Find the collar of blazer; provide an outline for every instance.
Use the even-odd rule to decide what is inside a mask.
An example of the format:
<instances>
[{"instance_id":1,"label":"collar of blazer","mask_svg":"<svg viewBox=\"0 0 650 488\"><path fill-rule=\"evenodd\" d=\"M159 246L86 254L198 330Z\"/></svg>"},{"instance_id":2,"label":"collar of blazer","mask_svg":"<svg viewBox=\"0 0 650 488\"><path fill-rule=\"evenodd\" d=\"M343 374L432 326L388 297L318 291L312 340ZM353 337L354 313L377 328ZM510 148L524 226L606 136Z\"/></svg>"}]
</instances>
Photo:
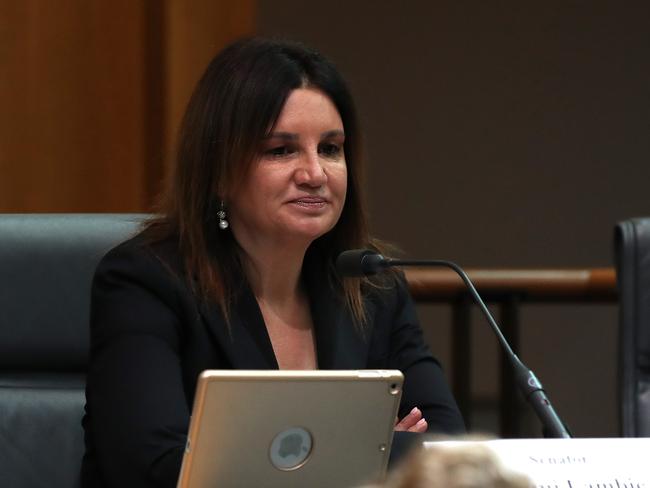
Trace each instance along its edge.
<instances>
[{"instance_id":1,"label":"collar of blazer","mask_svg":"<svg viewBox=\"0 0 650 488\"><path fill-rule=\"evenodd\" d=\"M319 369L361 369L366 367L368 352L368 343L357 329L341 297L333 290L327 276L307 266L304 275L305 283L309 297L312 317L315 329L315 339L318 365ZM245 283L232 308L229 328L218 304L211 302L203 308L202 316L210 332L234 369L277 369L278 366L260 308L249 286Z\"/></svg>"}]
</instances>

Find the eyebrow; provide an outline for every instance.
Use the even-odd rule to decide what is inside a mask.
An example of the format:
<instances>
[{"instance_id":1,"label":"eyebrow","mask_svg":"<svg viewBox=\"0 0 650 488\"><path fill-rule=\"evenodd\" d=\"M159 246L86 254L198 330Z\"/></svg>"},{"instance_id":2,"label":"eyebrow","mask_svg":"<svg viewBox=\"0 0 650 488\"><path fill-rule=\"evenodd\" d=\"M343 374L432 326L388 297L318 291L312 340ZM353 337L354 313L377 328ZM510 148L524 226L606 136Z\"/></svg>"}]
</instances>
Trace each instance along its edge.
<instances>
[{"instance_id":1,"label":"eyebrow","mask_svg":"<svg viewBox=\"0 0 650 488\"><path fill-rule=\"evenodd\" d=\"M299 139L299 135L294 133L284 132L273 132L264 137L264 140L274 139L278 139L294 141ZM343 130L339 130L335 130L327 131L321 134L321 138L326 138L346 136Z\"/></svg>"}]
</instances>

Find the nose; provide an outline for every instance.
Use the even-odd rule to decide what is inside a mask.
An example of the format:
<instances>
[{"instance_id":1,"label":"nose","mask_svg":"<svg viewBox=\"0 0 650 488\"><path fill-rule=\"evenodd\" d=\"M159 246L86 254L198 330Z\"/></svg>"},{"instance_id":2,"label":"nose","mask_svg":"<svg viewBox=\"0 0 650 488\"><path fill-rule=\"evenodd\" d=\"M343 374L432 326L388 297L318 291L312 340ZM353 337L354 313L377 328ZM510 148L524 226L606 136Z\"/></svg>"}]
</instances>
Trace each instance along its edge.
<instances>
[{"instance_id":1,"label":"nose","mask_svg":"<svg viewBox=\"0 0 650 488\"><path fill-rule=\"evenodd\" d=\"M317 188L324 185L327 181L328 178L317 150L306 152L299 160L299 164L295 174L295 180L298 185L305 185L313 188Z\"/></svg>"}]
</instances>

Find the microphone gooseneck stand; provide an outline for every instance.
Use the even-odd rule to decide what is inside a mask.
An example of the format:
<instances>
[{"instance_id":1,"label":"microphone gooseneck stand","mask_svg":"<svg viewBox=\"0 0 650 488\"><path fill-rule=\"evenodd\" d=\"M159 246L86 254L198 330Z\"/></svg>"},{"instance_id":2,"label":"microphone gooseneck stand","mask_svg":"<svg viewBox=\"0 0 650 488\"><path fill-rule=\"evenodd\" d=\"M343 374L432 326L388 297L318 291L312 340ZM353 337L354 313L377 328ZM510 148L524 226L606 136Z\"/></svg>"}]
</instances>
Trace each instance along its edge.
<instances>
[{"instance_id":1,"label":"microphone gooseneck stand","mask_svg":"<svg viewBox=\"0 0 650 488\"><path fill-rule=\"evenodd\" d=\"M466 286L475 302L478 306L490 325L515 372L515 379L517 386L536 414L542 424L545 437L558 438L572 438L565 425L556 413L545 392L541 383L530 369L524 365L512 349L471 281L462 268L453 262L445 260L406 260L387 258L371 250L354 250L342 253L337 260L337 267L345 276L355 276L372 275L392 267L411 266L429 266L450 268L458 274Z\"/></svg>"}]
</instances>

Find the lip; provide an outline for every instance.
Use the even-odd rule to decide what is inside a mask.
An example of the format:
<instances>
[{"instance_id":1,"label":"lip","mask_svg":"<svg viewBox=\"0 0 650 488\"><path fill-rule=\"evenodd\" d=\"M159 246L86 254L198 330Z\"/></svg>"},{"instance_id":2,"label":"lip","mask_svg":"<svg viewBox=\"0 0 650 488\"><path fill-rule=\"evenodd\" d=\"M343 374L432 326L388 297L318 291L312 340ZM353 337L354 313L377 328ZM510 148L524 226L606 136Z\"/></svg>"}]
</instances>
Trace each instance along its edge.
<instances>
[{"instance_id":1,"label":"lip","mask_svg":"<svg viewBox=\"0 0 650 488\"><path fill-rule=\"evenodd\" d=\"M324 206L330 202L325 198L317 196L302 196L291 200L290 199L289 203L297 205L308 208L320 208Z\"/></svg>"},{"instance_id":2,"label":"lip","mask_svg":"<svg viewBox=\"0 0 650 488\"><path fill-rule=\"evenodd\" d=\"M291 200L291 202L296 202L315 203L327 203L327 199L323 197L315 196L302 196Z\"/></svg>"}]
</instances>

